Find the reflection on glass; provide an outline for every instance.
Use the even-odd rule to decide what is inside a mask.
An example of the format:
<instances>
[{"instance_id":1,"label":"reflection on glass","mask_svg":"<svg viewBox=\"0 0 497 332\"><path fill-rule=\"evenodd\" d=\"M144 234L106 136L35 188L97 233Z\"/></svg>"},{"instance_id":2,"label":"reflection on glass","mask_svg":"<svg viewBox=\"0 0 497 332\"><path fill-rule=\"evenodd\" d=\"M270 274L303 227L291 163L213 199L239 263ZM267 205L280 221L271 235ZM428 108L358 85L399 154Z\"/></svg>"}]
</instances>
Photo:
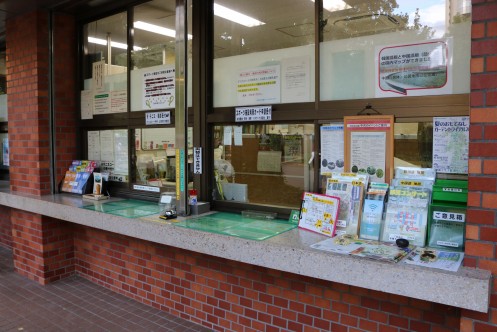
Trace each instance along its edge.
<instances>
[{"instance_id":1,"label":"reflection on glass","mask_svg":"<svg viewBox=\"0 0 497 332\"><path fill-rule=\"evenodd\" d=\"M134 130L135 143L134 148L135 155L133 159L133 178L132 182L135 184L159 187L174 187L176 182L176 160L175 137L175 128L143 128ZM190 166L192 161L193 148L192 139L192 129L190 126L188 134L189 142L188 141L189 153L189 172L191 172Z\"/></svg>"},{"instance_id":2,"label":"reflection on glass","mask_svg":"<svg viewBox=\"0 0 497 332\"><path fill-rule=\"evenodd\" d=\"M265 125L217 126L214 130L215 139L214 158L214 174L216 186L214 190L215 199L254 204L270 205L280 207L299 208L303 192L312 190L313 170L308 162L311 156L313 140L314 126L309 124L267 124Z\"/></svg>"},{"instance_id":3,"label":"reflection on glass","mask_svg":"<svg viewBox=\"0 0 497 332\"><path fill-rule=\"evenodd\" d=\"M324 9L321 24L323 41L320 45L321 59L321 78L320 87L322 100L357 99L376 97L394 97L404 95L416 96L429 94L434 95L469 92L469 73L471 14L471 0L430 0L419 2L407 0L356 1L322 0ZM444 45L436 48L430 43L439 41ZM442 53L447 59L436 53ZM383 82L380 87L375 86ZM383 80L388 81L389 86Z\"/></svg>"},{"instance_id":4,"label":"reflection on glass","mask_svg":"<svg viewBox=\"0 0 497 332\"><path fill-rule=\"evenodd\" d=\"M126 13L120 13L109 17L89 23L84 26L84 54L83 65L84 89L81 93L83 119L91 118L94 115L127 112L127 17Z\"/></svg>"},{"instance_id":5,"label":"reflection on glass","mask_svg":"<svg viewBox=\"0 0 497 332\"><path fill-rule=\"evenodd\" d=\"M140 47L133 49L131 57L132 61L131 80L131 111L162 109L171 109L175 107L175 33L175 0L154 0L134 7L134 46Z\"/></svg>"},{"instance_id":6,"label":"reflection on glass","mask_svg":"<svg viewBox=\"0 0 497 332\"><path fill-rule=\"evenodd\" d=\"M394 167L404 166L430 168L432 167L432 156L433 134L433 124L430 122L422 122L418 123L396 123L394 129L394 153L395 157L394 162Z\"/></svg>"},{"instance_id":7,"label":"reflection on glass","mask_svg":"<svg viewBox=\"0 0 497 332\"><path fill-rule=\"evenodd\" d=\"M314 91L314 5L312 1L288 0L269 1L259 0L250 1L236 0L214 5L214 103L215 107L306 102L313 101ZM227 10L231 11L231 15L224 15Z\"/></svg>"}]
</instances>

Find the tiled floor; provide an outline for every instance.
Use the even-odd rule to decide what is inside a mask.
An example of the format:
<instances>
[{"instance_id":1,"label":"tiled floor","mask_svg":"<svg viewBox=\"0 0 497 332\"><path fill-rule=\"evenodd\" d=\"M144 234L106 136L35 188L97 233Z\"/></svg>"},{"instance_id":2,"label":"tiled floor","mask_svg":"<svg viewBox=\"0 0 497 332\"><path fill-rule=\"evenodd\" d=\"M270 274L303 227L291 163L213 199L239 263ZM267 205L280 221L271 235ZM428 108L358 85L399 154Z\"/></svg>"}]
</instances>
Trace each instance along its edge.
<instances>
[{"instance_id":1,"label":"tiled floor","mask_svg":"<svg viewBox=\"0 0 497 332\"><path fill-rule=\"evenodd\" d=\"M19 275L13 271L12 252L0 246L0 332L22 331L26 332L54 332L59 331L72 332L129 331L133 332L146 331L154 331L201 332L210 330L203 327L181 319L122 296L77 276L69 278L44 286Z\"/></svg>"}]
</instances>

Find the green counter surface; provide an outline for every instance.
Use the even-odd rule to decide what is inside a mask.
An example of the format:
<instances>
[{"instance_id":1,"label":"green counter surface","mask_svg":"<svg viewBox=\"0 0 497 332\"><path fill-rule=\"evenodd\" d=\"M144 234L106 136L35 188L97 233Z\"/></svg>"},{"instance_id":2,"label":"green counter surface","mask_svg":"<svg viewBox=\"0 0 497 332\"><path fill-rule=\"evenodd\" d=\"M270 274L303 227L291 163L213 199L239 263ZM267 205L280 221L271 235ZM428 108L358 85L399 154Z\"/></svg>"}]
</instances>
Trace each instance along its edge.
<instances>
[{"instance_id":1,"label":"green counter surface","mask_svg":"<svg viewBox=\"0 0 497 332\"><path fill-rule=\"evenodd\" d=\"M214 233L228 235L253 240L264 240L295 228L298 225L290 222L282 219L264 220L242 217L242 214L218 212L213 214L191 218L174 223L175 226L204 231Z\"/></svg>"}]
</instances>

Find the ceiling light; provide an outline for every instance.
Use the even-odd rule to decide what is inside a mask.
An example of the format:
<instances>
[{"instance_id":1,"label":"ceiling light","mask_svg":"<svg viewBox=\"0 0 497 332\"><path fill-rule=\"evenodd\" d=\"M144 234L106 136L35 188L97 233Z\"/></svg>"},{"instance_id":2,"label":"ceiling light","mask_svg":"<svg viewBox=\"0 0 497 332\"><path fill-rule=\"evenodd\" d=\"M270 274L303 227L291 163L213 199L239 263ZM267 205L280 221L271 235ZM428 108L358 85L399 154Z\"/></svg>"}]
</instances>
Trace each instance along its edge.
<instances>
[{"instance_id":1,"label":"ceiling light","mask_svg":"<svg viewBox=\"0 0 497 332\"><path fill-rule=\"evenodd\" d=\"M330 12L338 11L347 9L352 8L352 7L341 0L323 0L323 8ZM315 2L315 0L310 0L313 2Z\"/></svg>"},{"instance_id":2,"label":"ceiling light","mask_svg":"<svg viewBox=\"0 0 497 332\"><path fill-rule=\"evenodd\" d=\"M152 24L141 21L135 21L133 25L134 27L135 28L155 33L174 38L176 37L176 31L171 29ZM188 38L190 40L194 37L190 34L189 33Z\"/></svg>"},{"instance_id":3,"label":"ceiling light","mask_svg":"<svg viewBox=\"0 0 497 332\"><path fill-rule=\"evenodd\" d=\"M88 42L100 45L102 45L106 46L107 44L107 40L93 37L88 37ZM116 48L123 49L127 50L127 44L111 41L111 46ZM135 51L142 50L142 48L138 46L135 46L133 47Z\"/></svg>"},{"instance_id":4,"label":"ceiling light","mask_svg":"<svg viewBox=\"0 0 497 332\"><path fill-rule=\"evenodd\" d=\"M234 22L248 27L252 27L266 24L258 20L249 16L214 3L214 13L215 15Z\"/></svg>"}]
</instances>

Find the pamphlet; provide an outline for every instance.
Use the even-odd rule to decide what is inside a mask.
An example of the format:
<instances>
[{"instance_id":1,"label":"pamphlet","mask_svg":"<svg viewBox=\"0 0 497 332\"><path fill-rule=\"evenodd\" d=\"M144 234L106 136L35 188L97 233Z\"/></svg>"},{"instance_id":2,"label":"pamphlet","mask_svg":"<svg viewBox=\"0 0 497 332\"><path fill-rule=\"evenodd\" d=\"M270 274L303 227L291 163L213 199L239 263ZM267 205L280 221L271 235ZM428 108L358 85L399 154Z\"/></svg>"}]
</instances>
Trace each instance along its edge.
<instances>
[{"instance_id":1,"label":"pamphlet","mask_svg":"<svg viewBox=\"0 0 497 332\"><path fill-rule=\"evenodd\" d=\"M332 237L334 235L339 208L340 198L336 197L305 192L303 198L299 219L298 227L306 229Z\"/></svg>"},{"instance_id":2,"label":"pamphlet","mask_svg":"<svg viewBox=\"0 0 497 332\"><path fill-rule=\"evenodd\" d=\"M340 205L338 217L335 234L338 235L346 234L357 235L358 233L361 214L364 189L364 183L359 177L350 177L346 178L337 176L333 172L332 178L327 179L326 194L332 196L340 197Z\"/></svg>"},{"instance_id":3,"label":"pamphlet","mask_svg":"<svg viewBox=\"0 0 497 332\"><path fill-rule=\"evenodd\" d=\"M398 262L408 255L416 246L410 245L408 247L402 248L393 243L381 243L365 242L362 246L354 250L349 254L353 255L363 257L376 260L390 262Z\"/></svg>"},{"instance_id":4,"label":"pamphlet","mask_svg":"<svg viewBox=\"0 0 497 332\"><path fill-rule=\"evenodd\" d=\"M400 238L409 240L411 244L418 246L425 246L428 212L431 190L425 188L409 187L400 186L402 187L392 187L390 190L388 203L386 209L386 213L381 240L387 242L394 242Z\"/></svg>"},{"instance_id":5,"label":"pamphlet","mask_svg":"<svg viewBox=\"0 0 497 332\"><path fill-rule=\"evenodd\" d=\"M365 198L360 229L360 238L372 240L379 240L382 223L383 215L385 194L379 193L368 193Z\"/></svg>"},{"instance_id":6,"label":"pamphlet","mask_svg":"<svg viewBox=\"0 0 497 332\"><path fill-rule=\"evenodd\" d=\"M459 268L461 264L464 257L464 253L460 252L446 251L438 250L427 248L417 248L416 250L412 251L410 255L402 262L406 264L422 266L456 272Z\"/></svg>"},{"instance_id":7,"label":"pamphlet","mask_svg":"<svg viewBox=\"0 0 497 332\"><path fill-rule=\"evenodd\" d=\"M359 239L350 235L346 234L321 241L312 245L311 248L335 253L351 255L363 257L371 259L394 263L398 262L408 255L412 251L416 248L412 245L405 248L401 248L391 243L383 243L375 241Z\"/></svg>"}]
</instances>

